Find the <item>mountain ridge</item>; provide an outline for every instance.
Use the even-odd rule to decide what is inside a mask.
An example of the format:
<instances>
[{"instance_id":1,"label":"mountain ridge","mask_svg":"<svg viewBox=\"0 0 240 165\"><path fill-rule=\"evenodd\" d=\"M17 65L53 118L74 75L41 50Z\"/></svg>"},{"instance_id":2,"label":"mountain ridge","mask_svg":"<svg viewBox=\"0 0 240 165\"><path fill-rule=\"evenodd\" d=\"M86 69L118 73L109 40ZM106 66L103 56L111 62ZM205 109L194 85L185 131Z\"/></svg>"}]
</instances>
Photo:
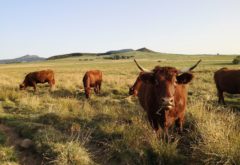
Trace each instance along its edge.
<instances>
[{"instance_id":1,"label":"mountain ridge","mask_svg":"<svg viewBox=\"0 0 240 165\"><path fill-rule=\"evenodd\" d=\"M156 52L151 50L145 47L138 49L135 50L130 48L126 49L113 50L107 51L104 53L84 53L78 52L63 54L51 56L47 58L40 57L36 55L26 55L16 58L12 59L8 59L0 60L0 64L17 63L31 62L47 60L52 60L68 58L73 57L88 56L98 56L111 55L115 55L124 53L135 52L153 53L158 53Z\"/></svg>"},{"instance_id":2,"label":"mountain ridge","mask_svg":"<svg viewBox=\"0 0 240 165\"><path fill-rule=\"evenodd\" d=\"M0 64L3 64L16 63L33 62L41 61L45 60L45 58L37 56L38 55L25 55L17 58L9 59L0 60Z\"/></svg>"}]
</instances>

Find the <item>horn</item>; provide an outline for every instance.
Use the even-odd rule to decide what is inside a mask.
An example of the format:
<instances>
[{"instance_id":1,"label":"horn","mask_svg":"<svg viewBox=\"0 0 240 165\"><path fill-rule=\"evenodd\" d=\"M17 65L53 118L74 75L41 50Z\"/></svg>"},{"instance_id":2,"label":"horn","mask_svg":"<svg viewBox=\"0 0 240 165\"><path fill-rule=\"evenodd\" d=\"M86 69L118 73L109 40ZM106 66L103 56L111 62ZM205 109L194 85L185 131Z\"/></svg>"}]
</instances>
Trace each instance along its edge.
<instances>
[{"instance_id":1,"label":"horn","mask_svg":"<svg viewBox=\"0 0 240 165\"><path fill-rule=\"evenodd\" d=\"M144 72L150 72L150 71L140 66L134 58L134 61L139 69Z\"/></svg>"},{"instance_id":2,"label":"horn","mask_svg":"<svg viewBox=\"0 0 240 165\"><path fill-rule=\"evenodd\" d=\"M183 73L191 71L198 66L198 64L203 60L200 59L196 64L191 67L182 69L181 70L180 69L178 73Z\"/></svg>"}]
</instances>

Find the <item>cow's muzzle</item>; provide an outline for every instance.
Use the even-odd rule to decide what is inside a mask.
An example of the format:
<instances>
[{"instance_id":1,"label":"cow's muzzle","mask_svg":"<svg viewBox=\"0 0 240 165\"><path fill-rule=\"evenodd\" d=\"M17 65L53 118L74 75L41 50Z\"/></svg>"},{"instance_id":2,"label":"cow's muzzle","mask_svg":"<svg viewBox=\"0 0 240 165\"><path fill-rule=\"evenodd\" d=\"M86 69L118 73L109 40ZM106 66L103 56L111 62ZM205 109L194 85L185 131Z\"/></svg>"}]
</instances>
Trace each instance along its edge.
<instances>
[{"instance_id":1,"label":"cow's muzzle","mask_svg":"<svg viewBox=\"0 0 240 165\"><path fill-rule=\"evenodd\" d=\"M161 98L160 101L160 105L165 108L172 108L174 105L174 97L164 97L166 98Z\"/></svg>"},{"instance_id":2,"label":"cow's muzzle","mask_svg":"<svg viewBox=\"0 0 240 165\"><path fill-rule=\"evenodd\" d=\"M158 111L155 113L160 114L161 111L165 110L169 110L173 108L175 104L174 103L174 97L164 97L166 98L161 98L160 103L160 105Z\"/></svg>"}]
</instances>

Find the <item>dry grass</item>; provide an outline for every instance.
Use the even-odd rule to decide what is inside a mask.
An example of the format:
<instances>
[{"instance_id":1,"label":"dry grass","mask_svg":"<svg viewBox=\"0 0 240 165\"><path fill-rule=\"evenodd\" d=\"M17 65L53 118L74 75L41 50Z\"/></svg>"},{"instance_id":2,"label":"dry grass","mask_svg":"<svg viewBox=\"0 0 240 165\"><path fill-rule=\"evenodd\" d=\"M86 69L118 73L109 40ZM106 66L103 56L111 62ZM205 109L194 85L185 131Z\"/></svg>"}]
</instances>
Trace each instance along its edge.
<instances>
[{"instance_id":1,"label":"dry grass","mask_svg":"<svg viewBox=\"0 0 240 165\"><path fill-rule=\"evenodd\" d=\"M14 127L21 136L33 139L36 145L35 149L38 154L43 155L45 162L51 164L240 164L240 156L239 151L240 147L240 119L239 114L240 106L238 97L228 97L227 102L228 106L222 106L217 104L216 90L212 78L213 72L231 62L231 56L188 56L153 56L153 58L140 60L141 64L150 69L159 64L157 59L166 59L161 65L169 65L179 67L187 67L202 57L203 62L196 70L194 81L189 86L189 101L187 110L184 134L180 136L172 131L173 140L169 144L158 139L150 127L145 114L142 110L136 98L128 98L128 85L133 83L139 72L131 60L123 60L115 61L96 59L90 62L73 59L54 61L32 64L22 64L0 65L0 75L2 79L0 83L0 121L5 124ZM38 85L38 93L33 93L31 88L26 91L18 91L18 84L23 80L24 74L34 70L38 70L48 68L55 70L56 76L56 86L53 92L49 92L47 85ZM89 69L99 69L103 71L104 77L102 92L99 96L92 95L91 101L85 99L82 88L82 75ZM13 155L13 159L3 160L2 162L12 161L18 163L18 157ZM1 147L0 153L6 153L5 148ZM228 64L230 68L238 67ZM12 155L10 149L8 156Z\"/></svg>"}]
</instances>

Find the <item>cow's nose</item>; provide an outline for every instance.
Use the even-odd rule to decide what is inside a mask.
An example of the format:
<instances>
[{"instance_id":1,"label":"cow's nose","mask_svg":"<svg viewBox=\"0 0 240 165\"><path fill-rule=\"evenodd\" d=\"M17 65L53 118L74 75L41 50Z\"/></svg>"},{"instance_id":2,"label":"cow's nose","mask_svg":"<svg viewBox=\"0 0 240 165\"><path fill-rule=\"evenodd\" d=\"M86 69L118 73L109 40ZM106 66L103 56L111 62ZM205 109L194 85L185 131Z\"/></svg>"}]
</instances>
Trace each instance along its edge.
<instances>
[{"instance_id":1,"label":"cow's nose","mask_svg":"<svg viewBox=\"0 0 240 165\"><path fill-rule=\"evenodd\" d=\"M173 105L174 101L174 98L172 97L164 97L166 98L161 98L161 103L164 105Z\"/></svg>"}]
</instances>

